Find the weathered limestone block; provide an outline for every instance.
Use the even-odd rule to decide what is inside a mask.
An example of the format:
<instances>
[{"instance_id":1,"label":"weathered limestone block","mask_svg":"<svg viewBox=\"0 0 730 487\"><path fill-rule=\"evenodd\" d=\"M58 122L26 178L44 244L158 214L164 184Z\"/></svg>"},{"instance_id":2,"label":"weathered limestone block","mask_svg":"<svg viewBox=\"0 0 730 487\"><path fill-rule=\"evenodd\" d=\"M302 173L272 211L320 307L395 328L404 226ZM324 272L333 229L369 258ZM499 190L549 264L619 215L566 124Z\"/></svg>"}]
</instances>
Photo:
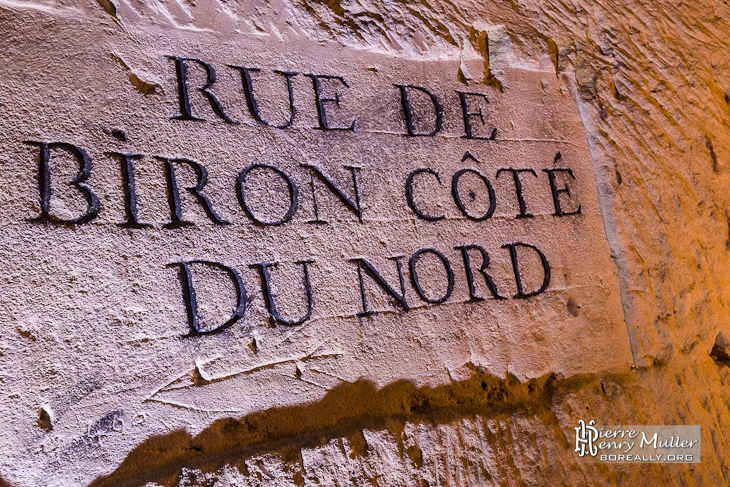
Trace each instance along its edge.
<instances>
[{"instance_id":1,"label":"weathered limestone block","mask_svg":"<svg viewBox=\"0 0 730 487\"><path fill-rule=\"evenodd\" d=\"M721 2L697 5L603 1L567 6L559 2L269 2L100 0L96 2L0 0L3 72L0 76L0 163L6 185L0 196L0 305L7 327L0 340L1 481L14 486L118 485L157 486L350 485L725 485L728 478L728 280L724 279L730 246L725 145L728 119L728 7ZM609 424L690 424L702 426L701 464L595 464L574 454L574 428L580 419Z\"/></svg>"}]
</instances>

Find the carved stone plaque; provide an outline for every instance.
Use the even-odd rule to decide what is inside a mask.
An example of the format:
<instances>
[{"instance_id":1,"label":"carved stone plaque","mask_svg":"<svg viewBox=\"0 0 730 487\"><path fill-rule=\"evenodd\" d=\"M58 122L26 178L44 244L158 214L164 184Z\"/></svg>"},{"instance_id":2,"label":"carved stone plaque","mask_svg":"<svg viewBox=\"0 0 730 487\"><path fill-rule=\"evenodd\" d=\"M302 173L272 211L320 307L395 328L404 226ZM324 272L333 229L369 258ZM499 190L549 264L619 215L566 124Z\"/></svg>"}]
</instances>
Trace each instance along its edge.
<instances>
[{"instance_id":1,"label":"carved stone plaque","mask_svg":"<svg viewBox=\"0 0 730 487\"><path fill-rule=\"evenodd\" d=\"M2 475L29 485L58 485L63 478L83 485L110 471L142 440L182 428L195 434L216 419L318 400L339 384L365 379L380 387L401 380L437 386L467 377L475 368L502 377L509 373L521 379L626 369L632 360L616 275L602 223L593 166L569 75L556 76L553 65L505 66L500 82L461 83L459 59L411 60L308 41L251 33L219 38L205 31L153 28L117 33L112 23L92 24L67 16L32 10L5 10L0 15L18 28L5 34L0 79L0 159L4 188L0 195L0 305L6 328L0 339Z\"/></svg>"}]
</instances>

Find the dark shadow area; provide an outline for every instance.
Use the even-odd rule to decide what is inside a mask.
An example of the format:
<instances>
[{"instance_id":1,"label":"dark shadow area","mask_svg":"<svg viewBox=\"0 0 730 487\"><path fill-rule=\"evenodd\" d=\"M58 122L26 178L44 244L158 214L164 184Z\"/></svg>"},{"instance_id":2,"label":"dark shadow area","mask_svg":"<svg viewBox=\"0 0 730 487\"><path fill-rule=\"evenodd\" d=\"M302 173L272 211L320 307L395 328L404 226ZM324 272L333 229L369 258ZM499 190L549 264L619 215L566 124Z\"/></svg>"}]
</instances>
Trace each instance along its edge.
<instances>
[{"instance_id":1,"label":"dark shadow area","mask_svg":"<svg viewBox=\"0 0 730 487\"><path fill-rule=\"evenodd\" d=\"M365 455L367 447L362 436L362 429L399 431L407 422L427 421L433 424L444 423L479 413L494 418L506 418L516 412L548 418L548 422L556 423L551 407L551 398L559 381L551 374L522 383L512 375L502 379L482 373L475 368L475 374L469 379L443 386L418 388L408 382L398 382L377 390L373 384L365 381L344 384L333 389L320 401L303 406L272 409L251 414L239 419L230 418L219 420L195 437L181 430L167 435L150 438L131 451L123 463L109 476L98 478L90 487L124 487L141 486L151 481L166 485L174 483L182 467L212 472L227 464L236 465L251 456L271 452L298 454L301 448L317 446L335 438L350 437L354 454ZM417 452L408 452L409 456L417 456Z\"/></svg>"}]
</instances>

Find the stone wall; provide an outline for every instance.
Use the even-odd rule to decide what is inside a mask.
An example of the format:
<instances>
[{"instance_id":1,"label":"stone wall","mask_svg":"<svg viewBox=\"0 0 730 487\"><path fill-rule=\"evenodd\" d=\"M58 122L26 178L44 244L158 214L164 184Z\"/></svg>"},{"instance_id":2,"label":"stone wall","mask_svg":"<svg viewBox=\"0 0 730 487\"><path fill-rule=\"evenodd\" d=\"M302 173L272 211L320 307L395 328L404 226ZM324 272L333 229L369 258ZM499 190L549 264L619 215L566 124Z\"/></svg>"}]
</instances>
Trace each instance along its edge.
<instances>
[{"instance_id":1,"label":"stone wall","mask_svg":"<svg viewBox=\"0 0 730 487\"><path fill-rule=\"evenodd\" d=\"M730 476L728 463L730 283L725 274L730 248L726 136L730 119L729 8L724 2L561 2L557 1L437 2L278 1L1 0L0 157L5 189L0 196L0 305L7 327L0 340L1 481L13 486L486 485L726 485ZM682 464L603 464L586 462L574 453L574 429L579 419L605 424L689 424L702 426L702 462ZM271 178L246 185L239 172L255 163L278 167L300 191L295 213L285 222L283 215L293 207L293 187ZM250 72L261 103L258 120L246 96L243 70L228 65L261 68ZM193 321L186 274L196 283L200 322ZM479 250L459 247L481 245L492 259L485 275L479 274ZM484 219L490 200L478 173L494 185L496 211ZM129 167L134 170L139 207L130 207ZM280 303L278 320L264 285L267 268L272 281L269 292ZM408 125L403 89L410 92L414 127ZM170 181L177 177L180 214L176 216ZM423 167L434 173L419 172L410 195L405 177ZM522 169L523 194L506 168ZM426 88L442 105L442 127L427 93ZM43 202L43 159L52 170ZM544 290L546 270L534 249L542 251L552 272ZM233 268L249 295L235 294ZM188 69L187 108L179 69ZM461 185L452 178L460 169L470 169ZM447 279L440 258L446 259L455 277ZM563 170L553 186L549 170ZM240 311L234 324L216 327ZM250 194L248 211L240 193Z\"/></svg>"}]
</instances>

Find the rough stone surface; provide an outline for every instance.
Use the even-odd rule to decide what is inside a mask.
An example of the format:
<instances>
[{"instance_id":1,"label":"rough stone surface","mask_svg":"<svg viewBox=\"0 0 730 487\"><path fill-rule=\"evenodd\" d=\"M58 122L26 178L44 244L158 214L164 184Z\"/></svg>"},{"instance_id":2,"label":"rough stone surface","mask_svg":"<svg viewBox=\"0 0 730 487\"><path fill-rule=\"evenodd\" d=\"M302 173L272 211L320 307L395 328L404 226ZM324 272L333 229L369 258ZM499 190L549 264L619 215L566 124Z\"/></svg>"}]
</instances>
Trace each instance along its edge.
<instances>
[{"instance_id":1,"label":"rough stone surface","mask_svg":"<svg viewBox=\"0 0 730 487\"><path fill-rule=\"evenodd\" d=\"M7 322L0 344L2 477L12 485L142 485L219 486L272 485L722 485L728 484L728 282L725 275L730 247L727 162L729 8L723 3L509 1L489 3L281 2L0 1L3 70L0 97L3 172L0 306ZM703 463L680 465L600 465L583 462L572 452L571 435L578 418L608 424L701 424ZM95 161L88 184L101 199L102 213L93 223L71 227L28 223L40 211L35 176L39 152L23 140L66 141L86 148ZM285 85L270 69L343 74L350 86L330 121L341 126L358 117L355 133L318 132L310 81L300 73L293 84L298 114L292 129L268 129L250 119L241 94L241 82L224 65L255 64L278 97ZM190 258L217 260L240 270L252 298L245 319L221 334L183 340L187 328L177 275L164 264ZM398 288L393 255L408 255L425 246L440 250L454 263L455 291L444 305L426 306L405 277L412 310L404 314L375 287L368 292L376 317L356 318L360 300L354 257L368 258ZM523 241L543 248L554 269L548 292L529 299L464 303L469 295L456 245L477 243L489 250L497 287L508 297L517 292L504 243ZM301 192L300 212L283 227L254 227L238 207L233 180L251 162L274 163L292 175ZM213 226L189 192L181 191L186 216L196 227L162 230L169 217L161 163L149 156L188 157L205 164L211 175L205 191L230 227ZM194 108L207 122L170 121L178 109L174 67L166 55L194 56L214 64L219 75L214 91L241 126L223 123L198 92L190 95ZM445 98L444 131L434 138L406 138L395 82L426 86ZM300 327L269 326L254 262L281 261L271 275L289 285L273 288L286 316L301 314L304 304L297 260L311 257L315 302L312 321ZM484 171L495 185L498 207L492 220L477 224L460 216L448 196L452 173L466 166ZM321 213L331 224L313 230L309 176L300 163L320 166L349 192L347 164L361 166L364 224L319 186ZM118 162L103 153L110 151L146 154L136 166L141 216L153 229L118 229L124 213ZM464 141L456 89L488 94L487 123L499 128L495 141ZM418 221L405 203L402 185L408 171L429 166L441 174L443 193L416 186L428 212L445 212L444 223ZM579 217L555 218L544 168L569 167L576 173L575 194L584 211ZM230 313L231 283L212 271L201 274L201 315L214 324ZM512 180L494 175L499 167L535 167L540 187L525 176L525 196L535 219L520 219ZM50 208L60 219L83 213L78 193L58 182ZM70 180L77 170L71 158L57 156L57 181ZM286 103L261 105L277 124L286 119ZM249 188L253 195L280 195L287 189L273 184ZM539 259L525 267L529 286L539 287ZM255 206L262 218L276 218L285 206ZM444 272L439 266L425 265L425 281ZM179 171L181 187L195 184L194 174ZM191 83L201 86L203 71L191 69ZM468 149L478 161L461 160ZM430 106L415 104L425 118Z\"/></svg>"}]
</instances>

